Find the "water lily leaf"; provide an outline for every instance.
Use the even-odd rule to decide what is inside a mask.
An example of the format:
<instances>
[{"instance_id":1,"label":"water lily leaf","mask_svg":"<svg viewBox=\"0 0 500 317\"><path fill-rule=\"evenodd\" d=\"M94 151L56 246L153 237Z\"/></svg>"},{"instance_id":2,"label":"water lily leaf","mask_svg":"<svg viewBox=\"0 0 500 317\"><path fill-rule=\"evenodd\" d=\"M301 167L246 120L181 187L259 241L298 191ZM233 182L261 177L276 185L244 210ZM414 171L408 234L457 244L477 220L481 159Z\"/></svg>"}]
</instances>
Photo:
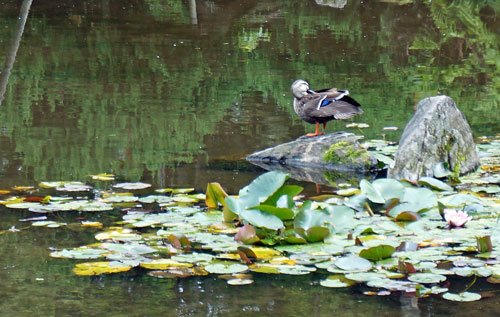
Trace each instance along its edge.
<instances>
[{"instance_id":1,"label":"water lily leaf","mask_svg":"<svg viewBox=\"0 0 500 317\"><path fill-rule=\"evenodd\" d=\"M94 259L99 258L104 256L108 251L101 249L92 248L84 246L82 247L76 248L69 250L65 249L58 251L51 252L49 256L56 258L81 259Z\"/></svg>"},{"instance_id":2,"label":"water lily leaf","mask_svg":"<svg viewBox=\"0 0 500 317\"><path fill-rule=\"evenodd\" d=\"M413 282L397 280L393 280L386 278L382 279L377 279L368 281L367 284L370 287L379 288L383 288L392 291L397 291L408 292L408 293L417 291L416 290L416 286L417 284Z\"/></svg>"},{"instance_id":3,"label":"water lily leaf","mask_svg":"<svg viewBox=\"0 0 500 317\"><path fill-rule=\"evenodd\" d=\"M362 258L374 261L382 260L383 259L390 258L392 255L396 250L396 248L390 245L379 245L367 249L363 249L359 254Z\"/></svg>"},{"instance_id":4,"label":"water lily leaf","mask_svg":"<svg viewBox=\"0 0 500 317\"><path fill-rule=\"evenodd\" d=\"M237 234L235 236L235 240L241 242L245 244L253 244L259 241L261 239L257 236L255 228L251 225L249 224L245 224L244 226L239 229Z\"/></svg>"},{"instance_id":5,"label":"water lily leaf","mask_svg":"<svg viewBox=\"0 0 500 317\"><path fill-rule=\"evenodd\" d=\"M215 274L228 274L241 273L248 270L248 266L240 264L228 263L214 263L205 266L205 270L210 273Z\"/></svg>"},{"instance_id":6,"label":"water lily leaf","mask_svg":"<svg viewBox=\"0 0 500 317\"><path fill-rule=\"evenodd\" d=\"M379 279L386 278L386 275L381 273L371 272L358 272L354 273L349 273L345 275L345 279L346 278L353 281L360 282L367 282L373 280Z\"/></svg>"},{"instance_id":7,"label":"water lily leaf","mask_svg":"<svg viewBox=\"0 0 500 317\"><path fill-rule=\"evenodd\" d=\"M418 184L437 190L444 191L453 191L453 188L447 184L441 181L431 177L422 177L418 180Z\"/></svg>"},{"instance_id":8,"label":"water lily leaf","mask_svg":"<svg viewBox=\"0 0 500 317\"><path fill-rule=\"evenodd\" d=\"M294 219L294 228L301 228L305 230L314 227L319 227L323 226L328 217L328 213L324 211L311 209L310 207L311 205L309 201L303 205L301 209Z\"/></svg>"},{"instance_id":9,"label":"water lily leaf","mask_svg":"<svg viewBox=\"0 0 500 317\"><path fill-rule=\"evenodd\" d=\"M446 276L438 274L430 273L413 273L408 276L408 280L409 280L413 282L425 284L430 284L439 283L444 281L447 279Z\"/></svg>"},{"instance_id":10,"label":"water lily leaf","mask_svg":"<svg viewBox=\"0 0 500 317\"><path fill-rule=\"evenodd\" d=\"M180 268L171 268L166 270L156 271L151 271L147 273L150 276L160 278L167 278L171 279L184 278L195 276L205 276L210 274L200 267L182 267Z\"/></svg>"},{"instance_id":11,"label":"water lily leaf","mask_svg":"<svg viewBox=\"0 0 500 317\"><path fill-rule=\"evenodd\" d=\"M128 243L102 243L101 248L114 252L135 255L140 255L157 252L157 250L147 245L141 243L133 242Z\"/></svg>"},{"instance_id":12,"label":"water lily leaf","mask_svg":"<svg viewBox=\"0 0 500 317\"><path fill-rule=\"evenodd\" d=\"M127 193L126 195L122 194L115 194L104 198L104 201L108 203L122 203L135 202L139 200L139 197L135 196L132 195Z\"/></svg>"},{"instance_id":13,"label":"water lily leaf","mask_svg":"<svg viewBox=\"0 0 500 317\"><path fill-rule=\"evenodd\" d=\"M367 181L363 179L360 183L360 187L362 194L366 196L369 200L375 203L384 204L385 200L382 195L372 184Z\"/></svg>"},{"instance_id":14,"label":"water lily leaf","mask_svg":"<svg viewBox=\"0 0 500 317\"><path fill-rule=\"evenodd\" d=\"M476 301L481 299L481 295L477 293L467 292L457 294L453 293L447 293L443 294L443 298L452 301L458 301L463 302Z\"/></svg>"},{"instance_id":15,"label":"water lily leaf","mask_svg":"<svg viewBox=\"0 0 500 317\"><path fill-rule=\"evenodd\" d=\"M161 204L170 203L173 201L172 197L161 195L150 195L148 196L142 197L137 200L140 202L146 204L156 203Z\"/></svg>"},{"instance_id":16,"label":"water lily leaf","mask_svg":"<svg viewBox=\"0 0 500 317\"><path fill-rule=\"evenodd\" d=\"M227 282L227 284L235 286L239 286L252 284L254 281L251 279L245 279L238 278L234 279L229 279Z\"/></svg>"},{"instance_id":17,"label":"water lily leaf","mask_svg":"<svg viewBox=\"0 0 500 317\"><path fill-rule=\"evenodd\" d=\"M90 175L93 180L106 181L113 181L115 179L115 175L114 174L104 173L99 173L101 174L91 175Z\"/></svg>"},{"instance_id":18,"label":"water lily leaf","mask_svg":"<svg viewBox=\"0 0 500 317\"><path fill-rule=\"evenodd\" d=\"M57 191L68 192L86 192L92 190L92 187L84 184L80 182L61 182L59 186L55 188Z\"/></svg>"},{"instance_id":19,"label":"water lily leaf","mask_svg":"<svg viewBox=\"0 0 500 317\"><path fill-rule=\"evenodd\" d=\"M491 236L485 236L481 237L477 237L476 239L477 243L477 249L479 253L481 253L492 252L493 248L492 242L491 240Z\"/></svg>"},{"instance_id":20,"label":"water lily leaf","mask_svg":"<svg viewBox=\"0 0 500 317\"><path fill-rule=\"evenodd\" d=\"M107 231L96 234L95 237L96 239L101 241L103 240L126 241L142 240L142 236L136 233L129 229L117 227L112 227Z\"/></svg>"},{"instance_id":21,"label":"water lily leaf","mask_svg":"<svg viewBox=\"0 0 500 317\"><path fill-rule=\"evenodd\" d=\"M267 205L275 206L283 208L290 208L294 207L293 198L301 193L303 189L303 187L296 185L283 185L267 199L262 204ZM284 202L279 205L279 201Z\"/></svg>"},{"instance_id":22,"label":"water lily leaf","mask_svg":"<svg viewBox=\"0 0 500 317\"><path fill-rule=\"evenodd\" d=\"M206 196L205 202L208 208L213 209L219 208L218 207L219 203L220 204L225 207L225 199L228 195L224 190L220 184L216 182L212 182L207 185Z\"/></svg>"},{"instance_id":23,"label":"water lily leaf","mask_svg":"<svg viewBox=\"0 0 500 317\"><path fill-rule=\"evenodd\" d=\"M355 211L347 206L331 206L326 208L330 216L328 220L333 228L335 233L343 233L352 230L357 224L354 218L355 216Z\"/></svg>"},{"instance_id":24,"label":"water lily leaf","mask_svg":"<svg viewBox=\"0 0 500 317\"><path fill-rule=\"evenodd\" d=\"M146 262L141 262L140 265L143 268L153 270L164 270L172 268L188 268L193 266L193 264L184 262L178 262L174 260L170 259L156 259Z\"/></svg>"},{"instance_id":25,"label":"water lily leaf","mask_svg":"<svg viewBox=\"0 0 500 317\"><path fill-rule=\"evenodd\" d=\"M39 203L27 202L20 202L18 203L8 203L4 205L8 208L15 209L24 209L37 208L43 206Z\"/></svg>"},{"instance_id":26,"label":"water lily leaf","mask_svg":"<svg viewBox=\"0 0 500 317\"><path fill-rule=\"evenodd\" d=\"M249 270L253 272L267 274L279 274L280 272L278 268L278 265L272 264L263 264L259 263L257 264L253 264L249 266Z\"/></svg>"},{"instance_id":27,"label":"water lily leaf","mask_svg":"<svg viewBox=\"0 0 500 317\"><path fill-rule=\"evenodd\" d=\"M130 183L132 182L128 182L124 183L119 183L112 186L115 188L127 190L142 190L151 187L151 184L150 184L139 182Z\"/></svg>"},{"instance_id":28,"label":"water lily leaf","mask_svg":"<svg viewBox=\"0 0 500 317\"><path fill-rule=\"evenodd\" d=\"M238 247L237 251L242 261L246 264L252 264L256 262L257 258L257 257L253 251L249 248L240 246L241 247Z\"/></svg>"},{"instance_id":29,"label":"water lily leaf","mask_svg":"<svg viewBox=\"0 0 500 317\"><path fill-rule=\"evenodd\" d=\"M386 178L380 178L373 181L372 185L375 190L380 194L385 201L392 200L390 199L395 199L402 200L405 190L405 186L400 182L394 179Z\"/></svg>"},{"instance_id":30,"label":"water lily leaf","mask_svg":"<svg viewBox=\"0 0 500 317\"><path fill-rule=\"evenodd\" d=\"M437 198L435 194L430 190L426 188L406 188L404 194L402 201L418 207L417 213L425 209L433 208L437 206Z\"/></svg>"},{"instance_id":31,"label":"water lily leaf","mask_svg":"<svg viewBox=\"0 0 500 317\"><path fill-rule=\"evenodd\" d=\"M338 268L345 271L352 272L356 272L369 271L372 267L372 263L369 261L361 257L354 255L349 255L342 257L335 260L334 265Z\"/></svg>"},{"instance_id":32,"label":"water lily leaf","mask_svg":"<svg viewBox=\"0 0 500 317\"><path fill-rule=\"evenodd\" d=\"M328 228L324 227L313 227L306 230L302 228L296 228L295 231L310 243L318 242L322 241L329 235L330 231Z\"/></svg>"},{"instance_id":33,"label":"water lily leaf","mask_svg":"<svg viewBox=\"0 0 500 317\"><path fill-rule=\"evenodd\" d=\"M283 274L294 275L306 275L316 271L316 267L311 267L300 265L277 265L277 266L279 273Z\"/></svg>"},{"instance_id":34,"label":"water lily leaf","mask_svg":"<svg viewBox=\"0 0 500 317\"><path fill-rule=\"evenodd\" d=\"M281 219L269 213L258 210L244 210L239 213L240 217L245 221L256 227L266 228L268 229L277 230L285 227Z\"/></svg>"},{"instance_id":35,"label":"water lily leaf","mask_svg":"<svg viewBox=\"0 0 500 317\"><path fill-rule=\"evenodd\" d=\"M273 172L268 172L260 176L253 181L247 186L240 190L239 195L239 199L241 204L246 208L256 206L264 202L280 188L288 178L288 174L283 173L278 171L271 171ZM237 212L233 210L233 212Z\"/></svg>"},{"instance_id":36,"label":"water lily leaf","mask_svg":"<svg viewBox=\"0 0 500 317\"><path fill-rule=\"evenodd\" d=\"M76 275L83 276L91 276L96 275L116 273L129 271L133 266L123 264L123 263L115 261L109 262L105 261L103 262L88 262L76 264L73 271Z\"/></svg>"},{"instance_id":37,"label":"water lily leaf","mask_svg":"<svg viewBox=\"0 0 500 317\"><path fill-rule=\"evenodd\" d=\"M337 191L337 194L341 196L347 197L359 194L361 193L360 189L356 188L349 188L345 189L341 189Z\"/></svg>"},{"instance_id":38,"label":"water lily leaf","mask_svg":"<svg viewBox=\"0 0 500 317\"><path fill-rule=\"evenodd\" d=\"M320 281L320 285L325 287L336 288L349 287L353 285L354 285L354 283L344 278L343 275L332 275L325 279Z\"/></svg>"},{"instance_id":39,"label":"water lily leaf","mask_svg":"<svg viewBox=\"0 0 500 317\"><path fill-rule=\"evenodd\" d=\"M400 211L402 209L406 209L403 207L398 210L394 211L396 212L399 211L396 216L395 215L395 220L398 221L416 221L420 219L421 217L419 214L413 211ZM391 212L390 215L392 216Z\"/></svg>"},{"instance_id":40,"label":"water lily leaf","mask_svg":"<svg viewBox=\"0 0 500 317\"><path fill-rule=\"evenodd\" d=\"M82 227L98 228L102 228L103 227L103 223L95 221L82 221L81 224Z\"/></svg>"},{"instance_id":41,"label":"water lily leaf","mask_svg":"<svg viewBox=\"0 0 500 317\"><path fill-rule=\"evenodd\" d=\"M206 264L211 262L214 258L214 256L210 254L206 253L199 253L193 252L195 253L190 253L175 255L171 257L171 259L178 262L182 262L196 264Z\"/></svg>"},{"instance_id":42,"label":"water lily leaf","mask_svg":"<svg viewBox=\"0 0 500 317\"><path fill-rule=\"evenodd\" d=\"M265 205L263 204L254 207L251 209L258 210L268 213L277 217L282 220L290 220L294 218L295 214L293 210L288 208L281 208L269 205Z\"/></svg>"}]
</instances>

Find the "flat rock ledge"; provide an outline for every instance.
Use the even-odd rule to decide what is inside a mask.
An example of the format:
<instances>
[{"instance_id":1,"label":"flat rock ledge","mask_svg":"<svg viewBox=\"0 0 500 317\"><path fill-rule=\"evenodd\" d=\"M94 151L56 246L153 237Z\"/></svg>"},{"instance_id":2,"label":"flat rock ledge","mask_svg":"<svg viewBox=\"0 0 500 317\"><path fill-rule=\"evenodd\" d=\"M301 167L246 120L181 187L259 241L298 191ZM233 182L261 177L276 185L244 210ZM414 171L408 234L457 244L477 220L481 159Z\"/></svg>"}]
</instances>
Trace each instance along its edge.
<instances>
[{"instance_id":1,"label":"flat rock ledge","mask_svg":"<svg viewBox=\"0 0 500 317\"><path fill-rule=\"evenodd\" d=\"M283 169L278 166L284 167L301 169L346 171L367 172L377 167L377 160L365 149L361 147L358 141L362 137L351 133L343 132L336 132L330 134L314 137L307 137L303 136L293 141L275 146L249 155L246 159L251 162L267 169L273 169L272 166L276 165L278 169Z\"/></svg>"},{"instance_id":2,"label":"flat rock ledge","mask_svg":"<svg viewBox=\"0 0 500 317\"><path fill-rule=\"evenodd\" d=\"M436 96L423 99L418 103L416 112L405 128L399 143L399 147L395 157L395 162L388 172L388 177L400 179L417 180L423 176L440 178L451 175L456 176L468 173L477 169L480 163L470 127L464 115L457 107L453 99L447 96Z\"/></svg>"}]
</instances>

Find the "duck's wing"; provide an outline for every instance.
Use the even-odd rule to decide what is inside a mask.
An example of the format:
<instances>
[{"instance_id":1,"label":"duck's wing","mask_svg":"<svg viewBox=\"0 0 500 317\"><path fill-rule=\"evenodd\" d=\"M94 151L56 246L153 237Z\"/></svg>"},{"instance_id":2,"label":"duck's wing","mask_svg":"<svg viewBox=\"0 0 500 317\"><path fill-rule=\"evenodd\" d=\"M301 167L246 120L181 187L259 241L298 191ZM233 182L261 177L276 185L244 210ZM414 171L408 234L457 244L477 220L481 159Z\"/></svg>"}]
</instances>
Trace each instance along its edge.
<instances>
[{"instance_id":1,"label":"duck's wing","mask_svg":"<svg viewBox=\"0 0 500 317\"><path fill-rule=\"evenodd\" d=\"M319 118L346 119L350 118L355 115L363 113L360 104L353 99L347 96L343 96L340 100L325 98L319 101L320 106L312 107L312 106L305 108L305 113L310 117Z\"/></svg>"}]
</instances>

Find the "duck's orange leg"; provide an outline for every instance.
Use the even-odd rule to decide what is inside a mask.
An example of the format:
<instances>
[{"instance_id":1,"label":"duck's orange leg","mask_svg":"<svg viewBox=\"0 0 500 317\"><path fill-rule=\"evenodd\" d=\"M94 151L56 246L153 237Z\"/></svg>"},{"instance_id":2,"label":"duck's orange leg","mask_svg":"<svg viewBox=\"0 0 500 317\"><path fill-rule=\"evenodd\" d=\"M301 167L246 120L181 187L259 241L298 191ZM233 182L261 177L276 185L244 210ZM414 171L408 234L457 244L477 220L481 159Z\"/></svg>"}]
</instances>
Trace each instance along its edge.
<instances>
[{"instance_id":1,"label":"duck's orange leg","mask_svg":"<svg viewBox=\"0 0 500 317\"><path fill-rule=\"evenodd\" d=\"M320 123L316 122L316 126L315 133L307 133L306 136L310 137L317 136L321 134L325 134L324 133L320 133L319 130L319 124Z\"/></svg>"}]
</instances>

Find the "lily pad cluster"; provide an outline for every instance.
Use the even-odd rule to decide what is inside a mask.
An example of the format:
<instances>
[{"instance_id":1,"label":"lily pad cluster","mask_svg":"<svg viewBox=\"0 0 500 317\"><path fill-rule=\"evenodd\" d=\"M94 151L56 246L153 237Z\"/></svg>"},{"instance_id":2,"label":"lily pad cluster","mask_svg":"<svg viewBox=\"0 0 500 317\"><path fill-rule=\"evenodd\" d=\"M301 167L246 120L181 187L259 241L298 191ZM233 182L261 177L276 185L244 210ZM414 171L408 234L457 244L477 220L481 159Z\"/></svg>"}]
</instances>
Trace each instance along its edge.
<instances>
[{"instance_id":1,"label":"lily pad cluster","mask_svg":"<svg viewBox=\"0 0 500 317\"><path fill-rule=\"evenodd\" d=\"M462 301L479 300L482 294L472 291L470 280L481 279L497 284L500 279L500 234L498 193L472 190L476 186L491 187L498 178L498 171L494 170L496 154L486 156L489 167L463 179L459 185L424 177L417 183L384 179L361 181L359 187L348 183L335 191L336 195L307 199L297 196L303 191L300 186L287 184L288 175L280 172L270 172L260 176L233 196L227 195L220 184L209 183L205 194L193 193L193 189L154 189L142 183L109 184L108 190L99 190L89 184L46 183L38 188L20 188L0 191L0 203L9 208L28 210L36 214L21 221L32 223L39 230L62 230L76 224L52 221L53 214L78 213L86 219L77 225L94 232L95 243L68 249L52 248L51 257L75 260L74 274L85 276L108 274L144 273L155 278L182 278L214 274L226 280L229 285L247 285L253 283L254 277L263 274L314 275L318 284L325 287L357 287L367 294L386 295L396 292L412 293L419 297L441 294L444 299ZM109 225L91 219L93 214L111 211L121 211L121 218ZM453 226L444 218L444 211L451 210L467 213L468 221ZM453 293L448 290L448 282L456 283L457 279L467 279L463 287L456 286ZM106 174L97 181L115 182L113 176ZM79 187L79 194L58 189ZM17 231L12 228L0 233Z\"/></svg>"}]
</instances>

